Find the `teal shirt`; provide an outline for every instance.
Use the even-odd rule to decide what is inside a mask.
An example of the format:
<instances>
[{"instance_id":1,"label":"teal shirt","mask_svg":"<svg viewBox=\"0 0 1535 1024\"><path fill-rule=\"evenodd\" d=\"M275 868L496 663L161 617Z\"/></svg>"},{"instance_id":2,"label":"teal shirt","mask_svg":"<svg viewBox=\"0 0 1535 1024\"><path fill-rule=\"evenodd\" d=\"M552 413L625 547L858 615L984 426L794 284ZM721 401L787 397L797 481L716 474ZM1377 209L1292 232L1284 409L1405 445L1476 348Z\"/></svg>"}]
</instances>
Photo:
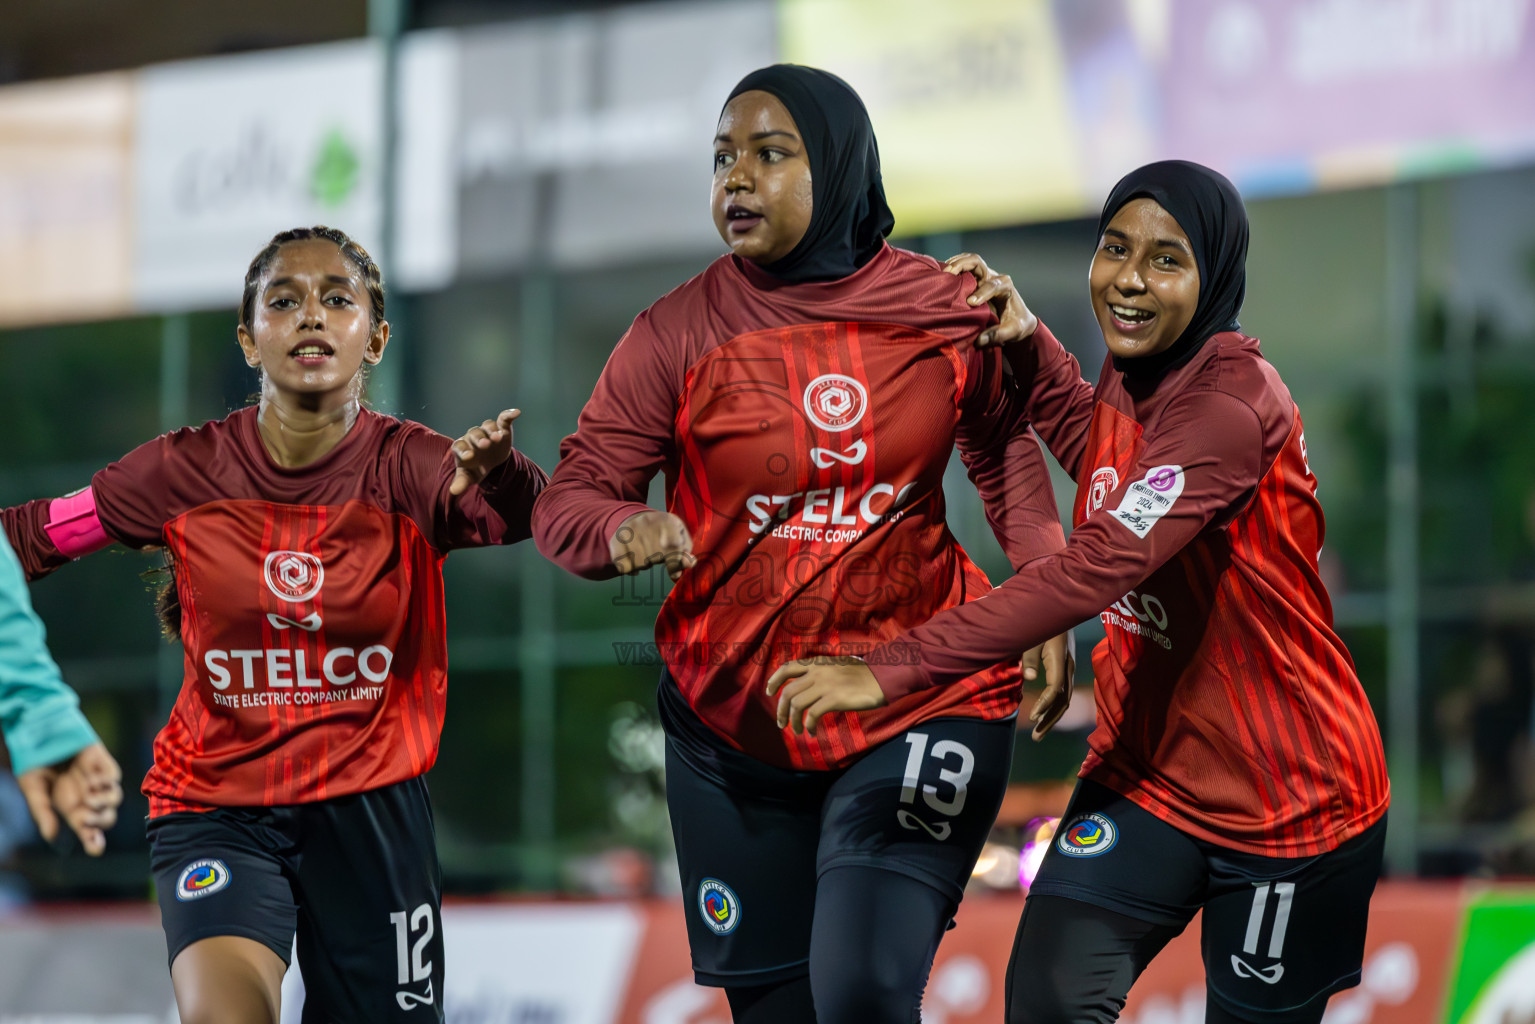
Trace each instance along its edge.
<instances>
[{"instance_id":1,"label":"teal shirt","mask_svg":"<svg viewBox=\"0 0 1535 1024\"><path fill-rule=\"evenodd\" d=\"M22 568L4 534L0 531L0 728L11 757L13 772L18 775L30 769L63 761L99 739L79 708L78 696L66 685L46 646L44 628L31 606Z\"/></svg>"}]
</instances>

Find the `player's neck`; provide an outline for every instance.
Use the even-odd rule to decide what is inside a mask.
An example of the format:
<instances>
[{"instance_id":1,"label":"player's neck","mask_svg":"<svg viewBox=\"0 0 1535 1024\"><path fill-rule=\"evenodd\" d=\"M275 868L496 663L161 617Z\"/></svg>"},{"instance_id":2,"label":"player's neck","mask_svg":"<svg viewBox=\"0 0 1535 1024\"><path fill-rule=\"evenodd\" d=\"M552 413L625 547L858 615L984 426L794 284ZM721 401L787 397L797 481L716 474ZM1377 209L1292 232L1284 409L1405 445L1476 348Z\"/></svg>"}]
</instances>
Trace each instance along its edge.
<instances>
[{"instance_id":1,"label":"player's neck","mask_svg":"<svg viewBox=\"0 0 1535 1024\"><path fill-rule=\"evenodd\" d=\"M361 406L354 396L338 404L324 403L313 404L279 394L262 395L257 416L258 432L264 447L275 463L285 468L296 468L311 464L327 455L348 433L356 421Z\"/></svg>"}]
</instances>

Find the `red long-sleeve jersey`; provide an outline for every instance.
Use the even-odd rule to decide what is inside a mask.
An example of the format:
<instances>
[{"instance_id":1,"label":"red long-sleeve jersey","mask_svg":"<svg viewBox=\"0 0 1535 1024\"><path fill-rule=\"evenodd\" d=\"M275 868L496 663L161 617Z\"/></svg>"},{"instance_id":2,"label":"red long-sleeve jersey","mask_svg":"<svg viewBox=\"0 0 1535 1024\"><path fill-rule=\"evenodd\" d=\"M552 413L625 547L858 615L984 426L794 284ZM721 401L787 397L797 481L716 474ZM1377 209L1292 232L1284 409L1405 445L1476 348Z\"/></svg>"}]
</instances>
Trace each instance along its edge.
<instances>
[{"instance_id":1,"label":"red long-sleeve jersey","mask_svg":"<svg viewBox=\"0 0 1535 1024\"><path fill-rule=\"evenodd\" d=\"M936 616L895 643L921 651L910 663L872 665L884 691L894 697L946 687L980 666L1011 655L1100 612L1107 636L1093 653L1099 721L1081 772L1191 834L1230 848L1271 856L1307 856L1333 848L1381 818L1390 796L1378 728L1347 651L1333 630L1331 605L1316 568L1324 527L1297 407L1255 340L1236 333L1216 334L1189 363L1150 386L1127 379L1106 362L1096 393L1081 379L1076 362L1042 326L1030 343L1014 347L1014 370L1032 389L1026 405L1040 434L1078 484L1072 537L1063 553L1033 562L985 598Z\"/></svg>"},{"instance_id":2,"label":"red long-sleeve jersey","mask_svg":"<svg viewBox=\"0 0 1535 1024\"><path fill-rule=\"evenodd\" d=\"M613 576L608 542L625 518L643 510L648 482L659 469L665 472L667 508L686 522L698 560L665 600L655 628L661 655L691 708L725 741L770 765L813 770L839 767L919 721L942 714L998 719L1016 712L1020 691L1015 659L999 657L964 672L953 687L916 693L870 712L828 714L815 736L778 729L764 683L777 663L813 653L865 653L872 645L991 589L945 525L941 476L956 443L1005 551L1016 567L1064 543L1043 458L997 352L978 352L970 344L991 314L964 301L974 281L945 274L934 260L887 246L851 277L826 283L786 284L729 255L643 312L617 345L533 515L534 539L547 558L590 579Z\"/></svg>"},{"instance_id":3,"label":"red long-sleeve jersey","mask_svg":"<svg viewBox=\"0 0 1535 1024\"><path fill-rule=\"evenodd\" d=\"M447 438L417 424L365 411L335 449L313 464L291 470L272 463L259 438L254 407L220 420L160 436L95 474L89 488L67 498L36 501L0 512L0 518L31 579L115 540L131 547L164 547L174 567L185 653L183 686L154 745L154 762L143 784L153 818L174 811L308 802L376 788L423 774L435 761L444 714L447 664L441 562L452 548L514 542L528 536L532 501L548 478L518 452L458 499L447 493L456 468Z\"/></svg>"}]
</instances>

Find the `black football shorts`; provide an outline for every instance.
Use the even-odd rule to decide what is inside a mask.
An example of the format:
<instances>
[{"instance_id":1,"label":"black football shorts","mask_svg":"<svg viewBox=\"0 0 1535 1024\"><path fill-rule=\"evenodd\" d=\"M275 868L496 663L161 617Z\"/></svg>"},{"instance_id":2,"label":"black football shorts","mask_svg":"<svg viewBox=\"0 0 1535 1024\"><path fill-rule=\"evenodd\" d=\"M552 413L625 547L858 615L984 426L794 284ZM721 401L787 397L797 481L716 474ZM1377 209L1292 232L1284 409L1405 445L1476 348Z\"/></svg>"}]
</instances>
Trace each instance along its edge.
<instances>
[{"instance_id":1,"label":"black football shorts","mask_svg":"<svg viewBox=\"0 0 1535 1024\"><path fill-rule=\"evenodd\" d=\"M186 946L206 937L232 935L260 941L287 963L295 941L305 986L304 1024L361 1021L442 1021L443 946L440 910L441 890L432 814L424 780L416 778L372 791L306 804L173 813L150 821L151 860L171 963Z\"/></svg>"},{"instance_id":2,"label":"black football shorts","mask_svg":"<svg viewBox=\"0 0 1535 1024\"><path fill-rule=\"evenodd\" d=\"M1381 868L1386 823L1384 818L1329 852L1310 857L1276 858L1234 851L1187 834L1102 785L1083 778L1079 783L1029 895L1068 897L1171 929L1167 937L1176 934L1202 909L1202 947L1209 997L1243 1019L1282 1020L1289 1015L1306 1016L1319 1000L1359 982L1370 900ZM1014 987L1026 992L1028 965L1015 964Z\"/></svg>"},{"instance_id":3,"label":"black football shorts","mask_svg":"<svg viewBox=\"0 0 1535 1024\"><path fill-rule=\"evenodd\" d=\"M693 714L669 679L663 679L658 701L667 731L667 796L680 867L694 974L698 984L717 986L763 985L807 974L818 882L833 867L870 867L913 878L944 894L956 908L997 814L1007 782L1017 722L954 717L925 721L875 748L846 769L822 772L782 770L722 745Z\"/></svg>"}]
</instances>

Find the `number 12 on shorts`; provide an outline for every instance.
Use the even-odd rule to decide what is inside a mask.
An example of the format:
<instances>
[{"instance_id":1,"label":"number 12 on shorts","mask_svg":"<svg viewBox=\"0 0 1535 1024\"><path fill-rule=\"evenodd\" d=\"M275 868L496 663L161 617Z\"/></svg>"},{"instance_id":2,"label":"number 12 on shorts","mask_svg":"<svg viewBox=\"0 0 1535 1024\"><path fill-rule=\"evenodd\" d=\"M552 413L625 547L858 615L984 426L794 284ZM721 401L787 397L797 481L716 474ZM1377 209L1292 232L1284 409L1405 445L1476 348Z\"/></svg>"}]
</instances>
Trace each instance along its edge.
<instances>
[{"instance_id":1,"label":"number 12 on shorts","mask_svg":"<svg viewBox=\"0 0 1535 1024\"><path fill-rule=\"evenodd\" d=\"M940 763L939 781L952 788L952 795L941 797L938 786L920 783L921 770L928 751L929 735L919 732L909 732L904 735L909 748L900 795L900 803L914 806L920 788L923 801L931 809L949 817L957 816L964 808L968 785L973 773L975 758L969 747L954 740L941 740L932 746L931 757ZM897 812L897 821L903 828L915 831L920 829L939 842L945 841L952 833L952 823L943 820L935 826L902 807ZM956 770L944 767L953 756L959 758Z\"/></svg>"},{"instance_id":2,"label":"number 12 on shorts","mask_svg":"<svg viewBox=\"0 0 1535 1024\"><path fill-rule=\"evenodd\" d=\"M428 982L424 995L408 992L397 992L396 997L402 1008L409 1009L416 1005L429 1005L434 1001L430 981L433 962L424 958L427 947L436 932L431 903L423 903L410 912L402 911L390 913L390 919L396 931L397 979L400 986L424 981ZM421 932L413 946L409 943L412 932Z\"/></svg>"}]
</instances>

